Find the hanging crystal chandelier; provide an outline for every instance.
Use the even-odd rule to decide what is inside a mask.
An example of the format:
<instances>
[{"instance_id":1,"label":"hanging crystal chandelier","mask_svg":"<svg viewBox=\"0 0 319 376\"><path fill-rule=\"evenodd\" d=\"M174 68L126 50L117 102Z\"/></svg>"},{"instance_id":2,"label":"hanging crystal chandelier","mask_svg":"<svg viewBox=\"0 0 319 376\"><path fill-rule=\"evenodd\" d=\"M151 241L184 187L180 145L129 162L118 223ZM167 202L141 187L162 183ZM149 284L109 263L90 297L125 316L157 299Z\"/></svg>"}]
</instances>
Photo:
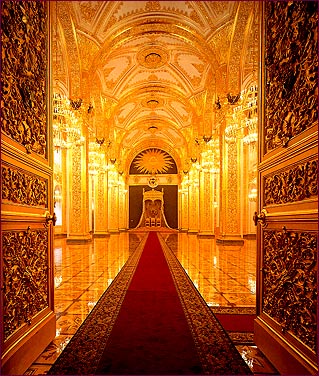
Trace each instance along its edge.
<instances>
[{"instance_id":1,"label":"hanging crystal chandelier","mask_svg":"<svg viewBox=\"0 0 319 376\"><path fill-rule=\"evenodd\" d=\"M104 153L102 152L99 144L95 142L90 142L89 145L89 152L88 156L89 158L88 167L88 171L90 175L97 175L102 169L103 164L104 160Z\"/></svg>"},{"instance_id":2,"label":"hanging crystal chandelier","mask_svg":"<svg viewBox=\"0 0 319 376\"><path fill-rule=\"evenodd\" d=\"M239 127L237 123L232 123L234 124L229 124L225 129L225 140L227 143L231 143L236 142L237 138L238 129Z\"/></svg>"},{"instance_id":3,"label":"hanging crystal chandelier","mask_svg":"<svg viewBox=\"0 0 319 376\"><path fill-rule=\"evenodd\" d=\"M81 115L77 113L73 109L71 105L71 101L66 97L58 93L53 93L53 143L55 148L68 148L77 145L83 141L81 125Z\"/></svg>"},{"instance_id":4,"label":"hanging crystal chandelier","mask_svg":"<svg viewBox=\"0 0 319 376\"><path fill-rule=\"evenodd\" d=\"M232 119L225 129L225 142L230 143L236 142L237 138L242 138L244 144L248 145L256 143L258 136L257 130L258 120L258 89L257 85L252 85L248 88L243 90L238 96L238 101L236 101L236 106L232 107Z\"/></svg>"}]
</instances>

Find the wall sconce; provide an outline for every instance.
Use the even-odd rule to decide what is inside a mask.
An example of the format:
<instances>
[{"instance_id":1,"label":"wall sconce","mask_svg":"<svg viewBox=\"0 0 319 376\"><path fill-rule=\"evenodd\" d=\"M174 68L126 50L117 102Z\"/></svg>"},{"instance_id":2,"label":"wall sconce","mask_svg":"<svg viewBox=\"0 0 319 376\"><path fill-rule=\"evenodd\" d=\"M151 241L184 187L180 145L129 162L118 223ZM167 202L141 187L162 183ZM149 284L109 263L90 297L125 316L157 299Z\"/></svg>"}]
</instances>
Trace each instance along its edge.
<instances>
[{"instance_id":1,"label":"wall sconce","mask_svg":"<svg viewBox=\"0 0 319 376\"><path fill-rule=\"evenodd\" d=\"M236 104L239 100L241 96L241 93L240 93L236 95L232 95L229 93L228 92L227 97L228 103L232 105Z\"/></svg>"},{"instance_id":2,"label":"wall sconce","mask_svg":"<svg viewBox=\"0 0 319 376\"><path fill-rule=\"evenodd\" d=\"M208 143L210 140L211 142L212 136L210 136L204 135L203 137L203 141L204 139L205 143Z\"/></svg>"},{"instance_id":3,"label":"wall sconce","mask_svg":"<svg viewBox=\"0 0 319 376\"><path fill-rule=\"evenodd\" d=\"M73 109L76 110L80 109L81 106L83 101L81 98L75 100L69 99L70 100L70 104Z\"/></svg>"},{"instance_id":4,"label":"wall sconce","mask_svg":"<svg viewBox=\"0 0 319 376\"><path fill-rule=\"evenodd\" d=\"M116 160L116 158L110 158L110 162L113 164L115 164Z\"/></svg>"},{"instance_id":5,"label":"wall sconce","mask_svg":"<svg viewBox=\"0 0 319 376\"><path fill-rule=\"evenodd\" d=\"M96 136L96 143L100 145L101 146L102 146L105 140L104 138L97 138Z\"/></svg>"},{"instance_id":6,"label":"wall sconce","mask_svg":"<svg viewBox=\"0 0 319 376\"><path fill-rule=\"evenodd\" d=\"M190 159L192 163L196 163L197 159L196 157L191 157Z\"/></svg>"}]
</instances>

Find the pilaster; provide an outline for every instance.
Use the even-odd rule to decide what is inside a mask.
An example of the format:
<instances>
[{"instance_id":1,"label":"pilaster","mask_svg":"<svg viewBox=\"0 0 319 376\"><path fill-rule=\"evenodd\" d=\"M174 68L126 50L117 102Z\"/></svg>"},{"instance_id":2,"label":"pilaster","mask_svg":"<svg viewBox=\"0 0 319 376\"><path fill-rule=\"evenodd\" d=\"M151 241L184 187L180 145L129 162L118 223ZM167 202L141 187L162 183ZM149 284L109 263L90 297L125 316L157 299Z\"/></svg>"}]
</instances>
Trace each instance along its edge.
<instances>
[{"instance_id":1,"label":"pilaster","mask_svg":"<svg viewBox=\"0 0 319 376\"><path fill-rule=\"evenodd\" d=\"M223 160L224 171L222 184L223 186L223 192L222 197L224 210L222 214L223 217L221 233L223 237L240 237L241 233L240 222L241 224L240 211L240 186L239 161L240 155L238 151L238 139L229 142L225 142Z\"/></svg>"},{"instance_id":2,"label":"pilaster","mask_svg":"<svg viewBox=\"0 0 319 376\"><path fill-rule=\"evenodd\" d=\"M94 236L99 237L108 236L109 232L107 231L108 227L108 203L107 196L108 198L107 181L107 174L103 171L99 171L98 175L94 176Z\"/></svg>"},{"instance_id":3,"label":"pilaster","mask_svg":"<svg viewBox=\"0 0 319 376\"><path fill-rule=\"evenodd\" d=\"M126 231L128 228L128 214L129 210L128 203L128 192L125 186L124 178L121 175L119 178L119 227L120 231Z\"/></svg>"},{"instance_id":4,"label":"pilaster","mask_svg":"<svg viewBox=\"0 0 319 376\"><path fill-rule=\"evenodd\" d=\"M179 190L180 204L181 209L180 212L180 222L179 227L181 231L187 231L189 227L188 220L189 200L188 188L185 181L183 181L181 185L181 189Z\"/></svg>"},{"instance_id":5,"label":"pilaster","mask_svg":"<svg viewBox=\"0 0 319 376\"><path fill-rule=\"evenodd\" d=\"M214 236L213 223L213 188L212 179L213 175L210 171L206 171L202 170L200 173L200 187L199 194L200 198L199 201L200 209L199 207L200 216L199 223L200 221L199 235Z\"/></svg>"},{"instance_id":6,"label":"pilaster","mask_svg":"<svg viewBox=\"0 0 319 376\"><path fill-rule=\"evenodd\" d=\"M198 233L199 229L199 172L196 168L192 168L189 172L190 185L189 186L189 209L188 218L189 226L188 232L191 233Z\"/></svg>"},{"instance_id":7,"label":"pilaster","mask_svg":"<svg viewBox=\"0 0 319 376\"><path fill-rule=\"evenodd\" d=\"M87 173L87 154L85 145L73 146L69 151L69 168L68 175L69 179L68 184L69 199L68 216L69 217L68 226L67 242L84 242L91 241L91 236L89 232L89 224L88 191L88 181L89 177Z\"/></svg>"},{"instance_id":8,"label":"pilaster","mask_svg":"<svg viewBox=\"0 0 319 376\"><path fill-rule=\"evenodd\" d=\"M108 228L108 232L115 233L119 232L119 193L118 174L116 170L114 165L111 165L108 171Z\"/></svg>"}]
</instances>

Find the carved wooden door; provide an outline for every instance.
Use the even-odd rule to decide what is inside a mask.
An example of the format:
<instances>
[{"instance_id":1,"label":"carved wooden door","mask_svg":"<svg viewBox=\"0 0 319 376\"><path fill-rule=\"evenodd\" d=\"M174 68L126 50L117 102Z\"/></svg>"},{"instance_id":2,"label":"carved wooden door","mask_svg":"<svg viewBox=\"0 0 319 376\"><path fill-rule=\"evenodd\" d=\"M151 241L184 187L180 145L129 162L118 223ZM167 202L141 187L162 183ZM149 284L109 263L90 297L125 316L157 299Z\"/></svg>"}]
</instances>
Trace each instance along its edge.
<instances>
[{"instance_id":1,"label":"carved wooden door","mask_svg":"<svg viewBox=\"0 0 319 376\"><path fill-rule=\"evenodd\" d=\"M52 171L52 152L49 141L48 109L48 14L46 2L31 1L14 2L14 1L1 2L1 26L2 60L1 78L2 82L1 95L1 159L2 181L1 246L1 314L1 374L22 374L40 354L55 336L55 316L53 310L53 269L52 248L53 234Z\"/></svg>"},{"instance_id":2,"label":"carved wooden door","mask_svg":"<svg viewBox=\"0 0 319 376\"><path fill-rule=\"evenodd\" d=\"M259 164L259 212L255 217L258 227L257 318L255 322L255 342L262 352L268 356L281 374L317 374L317 240L318 218L317 202L318 196L317 178L318 168L318 154L317 71L318 67L317 50L317 2L263 2L262 49L261 100Z\"/></svg>"}]
</instances>

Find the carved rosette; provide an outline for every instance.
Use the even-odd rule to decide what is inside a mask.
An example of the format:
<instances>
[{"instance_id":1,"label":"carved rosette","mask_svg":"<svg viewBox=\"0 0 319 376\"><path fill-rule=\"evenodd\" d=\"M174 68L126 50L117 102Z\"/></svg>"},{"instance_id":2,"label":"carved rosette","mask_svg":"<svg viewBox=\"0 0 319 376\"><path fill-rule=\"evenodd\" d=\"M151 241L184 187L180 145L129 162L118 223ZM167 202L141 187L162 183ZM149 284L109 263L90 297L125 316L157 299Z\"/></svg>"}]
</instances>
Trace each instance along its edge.
<instances>
[{"instance_id":1,"label":"carved rosette","mask_svg":"<svg viewBox=\"0 0 319 376\"><path fill-rule=\"evenodd\" d=\"M283 332L289 332L296 336L303 343L316 352L317 316L317 235L309 232L298 232L284 231L264 231L264 235L263 244L264 248L263 269L264 274L263 311L280 324Z\"/></svg>"},{"instance_id":2,"label":"carved rosette","mask_svg":"<svg viewBox=\"0 0 319 376\"><path fill-rule=\"evenodd\" d=\"M48 182L44 179L20 169L19 169L2 165L2 200L11 202L17 204L42 207L46 208L48 200Z\"/></svg>"},{"instance_id":3,"label":"carved rosette","mask_svg":"<svg viewBox=\"0 0 319 376\"><path fill-rule=\"evenodd\" d=\"M264 206L275 204L285 204L285 203L301 201L318 195L318 160L314 160L301 164L297 165L287 170L276 173L270 176L266 176L263 183L264 187Z\"/></svg>"},{"instance_id":4,"label":"carved rosette","mask_svg":"<svg viewBox=\"0 0 319 376\"><path fill-rule=\"evenodd\" d=\"M156 69L161 67L165 65L168 60L169 55L167 51L165 51L162 47L158 46L151 46L153 47L148 47L138 52L137 57L137 61L138 61L140 65L149 69Z\"/></svg>"},{"instance_id":5,"label":"carved rosette","mask_svg":"<svg viewBox=\"0 0 319 376\"><path fill-rule=\"evenodd\" d=\"M46 9L44 1L2 1L1 6L1 35L2 55L1 80L3 84L1 88L1 128L3 132L15 141L23 145L28 153L34 152L42 156L46 156L47 131L46 122L46 76L47 72L46 19Z\"/></svg>"},{"instance_id":6,"label":"carved rosette","mask_svg":"<svg viewBox=\"0 0 319 376\"><path fill-rule=\"evenodd\" d=\"M318 96L317 92L318 80L318 43L317 39L318 17L318 3L314 1L271 1L265 3L266 15L266 36L265 57L266 73L265 134L265 151L267 152L279 146L286 146L291 138L298 135L318 121Z\"/></svg>"},{"instance_id":7,"label":"carved rosette","mask_svg":"<svg viewBox=\"0 0 319 376\"><path fill-rule=\"evenodd\" d=\"M29 228L25 231L5 231L2 236L3 246L4 280L3 323L4 321L4 336L5 340L25 323L30 324L33 317L42 310L48 306L48 260L47 256L48 248L48 229L40 229L32 230Z\"/></svg>"}]
</instances>

